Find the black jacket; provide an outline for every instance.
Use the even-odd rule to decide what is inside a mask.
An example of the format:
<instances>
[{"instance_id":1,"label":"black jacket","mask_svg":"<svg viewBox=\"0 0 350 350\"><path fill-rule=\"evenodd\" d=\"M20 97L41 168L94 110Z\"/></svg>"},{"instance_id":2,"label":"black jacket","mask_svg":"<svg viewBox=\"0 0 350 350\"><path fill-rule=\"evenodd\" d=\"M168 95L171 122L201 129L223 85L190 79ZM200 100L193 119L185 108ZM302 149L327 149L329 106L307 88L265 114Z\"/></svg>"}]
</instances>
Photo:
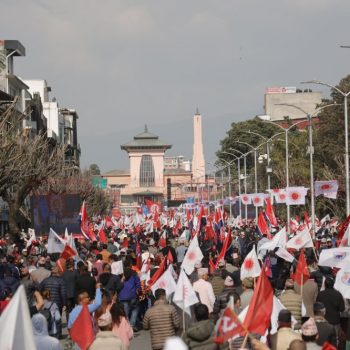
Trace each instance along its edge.
<instances>
[{"instance_id":1,"label":"black jacket","mask_svg":"<svg viewBox=\"0 0 350 350\"><path fill-rule=\"evenodd\" d=\"M51 300L57 304L57 305L60 309L65 305L66 305L67 300L66 283L62 277L58 276L50 276L42 281L40 285L41 290L48 289L50 290L51 296Z\"/></svg>"},{"instance_id":2,"label":"black jacket","mask_svg":"<svg viewBox=\"0 0 350 350\"><path fill-rule=\"evenodd\" d=\"M95 299L95 290L96 282L94 278L88 273L84 273L84 274L79 275L76 282L76 297L79 293L83 292L87 292L88 293L91 300Z\"/></svg>"},{"instance_id":3,"label":"black jacket","mask_svg":"<svg viewBox=\"0 0 350 350\"><path fill-rule=\"evenodd\" d=\"M112 292L116 292L119 293L123 288L123 282L121 282L121 280L119 276L111 274L112 273L106 272L104 273L103 273L99 276L99 280L101 283L103 288L104 288Z\"/></svg>"},{"instance_id":4,"label":"black jacket","mask_svg":"<svg viewBox=\"0 0 350 350\"><path fill-rule=\"evenodd\" d=\"M72 270L74 271L68 270L64 272L62 276L66 283L67 289L67 298L75 298L76 294L76 285L77 279L79 275L77 270Z\"/></svg>"},{"instance_id":5,"label":"black jacket","mask_svg":"<svg viewBox=\"0 0 350 350\"><path fill-rule=\"evenodd\" d=\"M340 324L340 313L344 311L345 307L344 300L340 292L332 288L327 288L323 291L319 292L317 297L317 301L321 302L325 305L326 313L325 317L328 322L333 325Z\"/></svg>"}]
</instances>

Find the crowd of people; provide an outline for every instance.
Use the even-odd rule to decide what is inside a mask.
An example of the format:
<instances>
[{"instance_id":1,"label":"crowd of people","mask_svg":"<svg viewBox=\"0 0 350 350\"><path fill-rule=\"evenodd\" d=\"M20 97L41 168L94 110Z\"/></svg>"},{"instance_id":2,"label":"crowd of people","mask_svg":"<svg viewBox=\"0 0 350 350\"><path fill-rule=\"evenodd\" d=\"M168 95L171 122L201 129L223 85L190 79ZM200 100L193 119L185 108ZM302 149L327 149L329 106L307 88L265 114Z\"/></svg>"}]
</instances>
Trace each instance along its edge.
<instances>
[{"instance_id":1,"label":"crowd of people","mask_svg":"<svg viewBox=\"0 0 350 350\"><path fill-rule=\"evenodd\" d=\"M5 238L0 242L0 313L4 312L20 284L25 287L37 349L59 349L72 347L79 348L73 337L75 323L83 312L89 312L95 330L89 349L128 349L136 334L143 330L150 332L152 349L270 349L285 350L320 349L326 344L337 349L347 349L350 345L350 304L334 286L337 269L318 265L319 252L337 246L337 229L325 222L313 239L314 246L303 249L310 278L300 285L293 278L301 250L287 249L294 258L293 262L285 260L276 254L277 249L263 250L259 249L269 238L258 233L252 223L230 227L225 223L215 231L215 237L207 237L205 221L198 230L191 232L186 226L175 232L171 227L162 227L151 232L141 229L138 233L111 227L105 230L106 243L75 238L74 245L77 254L64 260L59 253L47 254L47 239L40 237L28 246L28 236L22 234L14 244ZM252 249L256 250L267 274L274 293L283 307L277 316L278 326L274 334L271 330L264 334L240 334L227 342L219 343L216 339L218 324L228 306L237 316L248 307L252 299L257 281L254 277L241 278L242 264ZM193 272L188 275L199 302L191 307L191 316L184 313L161 286L153 292L149 287L149 278L155 277L165 259L172 265L175 279L179 276L192 236L197 236L203 258L195 263ZM225 239L229 235L229 243L221 257ZM163 233L166 237L165 246L159 244ZM145 270L149 271L148 279L144 278ZM68 338L63 331L66 326L68 330ZM278 233L280 228L276 227L273 232Z\"/></svg>"}]
</instances>

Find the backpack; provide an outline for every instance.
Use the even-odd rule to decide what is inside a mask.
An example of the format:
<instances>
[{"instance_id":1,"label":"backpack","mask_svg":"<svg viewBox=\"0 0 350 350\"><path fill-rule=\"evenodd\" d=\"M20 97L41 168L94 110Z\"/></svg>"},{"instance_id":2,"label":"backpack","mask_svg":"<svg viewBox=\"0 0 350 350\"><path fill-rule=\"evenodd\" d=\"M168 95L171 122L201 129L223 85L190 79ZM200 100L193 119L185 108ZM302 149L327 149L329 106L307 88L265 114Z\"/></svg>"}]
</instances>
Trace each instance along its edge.
<instances>
[{"instance_id":1,"label":"backpack","mask_svg":"<svg viewBox=\"0 0 350 350\"><path fill-rule=\"evenodd\" d=\"M53 304L52 302L50 306L48 307L50 308L45 308L39 311L45 318L47 322L48 326L48 332L50 333L51 330L53 325L54 320L51 313L51 310L50 310Z\"/></svg>"}]
</instances>

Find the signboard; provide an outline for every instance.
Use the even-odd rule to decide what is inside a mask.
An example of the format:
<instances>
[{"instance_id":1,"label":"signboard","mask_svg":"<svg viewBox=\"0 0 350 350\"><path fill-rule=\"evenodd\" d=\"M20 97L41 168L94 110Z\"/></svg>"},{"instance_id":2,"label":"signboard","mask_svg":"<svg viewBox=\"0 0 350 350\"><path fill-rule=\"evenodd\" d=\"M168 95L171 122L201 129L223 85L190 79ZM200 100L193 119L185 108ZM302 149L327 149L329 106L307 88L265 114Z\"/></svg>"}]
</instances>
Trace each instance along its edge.
<instances>
[{"instance_id":1,"label":"signboard","mask_svg":"<svg viewBox=\"0 0 350 350\"><path fill-rule=\"evenodd\" d=\"M266 93L296 93L296 87L269 87L266 89Z\"/></svg>"},{"instance_id":2,"label":"signboard","mask_svg":"<svg viewBox=\"0 0 350 350\"><path fill-rule=\"evenodd\" d=\"M107 179L102 178L98 177L94 177L96 178L92 178L92 185L95 187L102 189L106 189L107 187Z\"/></svg>"}]
</instances>

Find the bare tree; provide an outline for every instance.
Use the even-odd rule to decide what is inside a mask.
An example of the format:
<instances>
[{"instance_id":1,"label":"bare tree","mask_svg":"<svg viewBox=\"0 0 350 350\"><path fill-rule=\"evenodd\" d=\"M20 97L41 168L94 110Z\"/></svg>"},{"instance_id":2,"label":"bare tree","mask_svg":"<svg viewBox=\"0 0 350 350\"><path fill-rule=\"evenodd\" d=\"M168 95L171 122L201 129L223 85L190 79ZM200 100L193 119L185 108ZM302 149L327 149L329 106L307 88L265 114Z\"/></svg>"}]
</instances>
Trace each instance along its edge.
<instances>
[{"instance_id":1,"label":"bare tree","mask_svg":"<svg viewBox=\"0 0 350 350\"><path fill-rule=\"evenodd\" d=\"M61 173L64 169L64 146L57 145L45 135L36 135L32 137L24 132L22 128L22 124L24 116L16 111L14 102L0 117L0 196L8 203L9 209L9 232L13 238L17 235L19 231L16 218L25 199L31 192L46 182L49 178Z\"/></svg>"}]
</instances>

